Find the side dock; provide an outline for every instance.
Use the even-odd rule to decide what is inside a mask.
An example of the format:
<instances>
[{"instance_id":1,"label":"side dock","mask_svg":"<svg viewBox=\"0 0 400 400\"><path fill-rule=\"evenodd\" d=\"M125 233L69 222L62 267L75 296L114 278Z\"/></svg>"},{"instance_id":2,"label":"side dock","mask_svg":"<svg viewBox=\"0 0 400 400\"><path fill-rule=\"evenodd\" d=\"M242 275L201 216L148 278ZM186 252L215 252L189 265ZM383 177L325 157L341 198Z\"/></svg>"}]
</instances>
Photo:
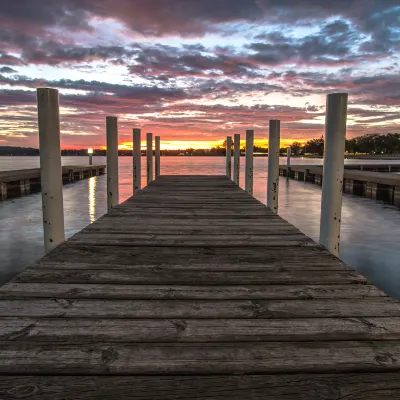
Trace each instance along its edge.
<instances>
[{"instance_id":1,"label":"side dock","mask_svg":"<svg viewBox=\"0 0 400 400\"><path fill-rule=\"evenodd\" d=\"M386 165L372 164L366 164L364 165L346 165L344 170L343 183L343 193L351 194L376 200L400 207L400 175L392 172L400 172L400 164L390 164ZM322 166L301 165L295 165L288 167L280 164L279 169L280 176L312 183L322 186L323 176L323 170Z\"/></svg>"},{"instance_id":2,"label":"side dock","mask_svg":"<svg viewBox=\"0 0 400 400\"><path fill-rule=\"evenodd\" d=\"M400 398L400 305L357 273L223 176L160 176L144 189L62 244L0 289L0 398L33 400L98 399L234 399L304 400L343 399L375 400Z\"/></svg>"},{"instance_id":3,"label":"side dock","mask_svg":"<svg viewBox=\"0 0 400 400\"><path fill-rule=\"evenodd\" d=\"M14 170L6 171L0 171L0 201L3 201L9 198L24 196L41 190L41 172L40 168L35 168L33 169ZM106 169L106 165L70 165L62 167L62 180L64 184L71 183L77 180L82 180L94 176L104 175Z\"/></svg>"}]
</instances>

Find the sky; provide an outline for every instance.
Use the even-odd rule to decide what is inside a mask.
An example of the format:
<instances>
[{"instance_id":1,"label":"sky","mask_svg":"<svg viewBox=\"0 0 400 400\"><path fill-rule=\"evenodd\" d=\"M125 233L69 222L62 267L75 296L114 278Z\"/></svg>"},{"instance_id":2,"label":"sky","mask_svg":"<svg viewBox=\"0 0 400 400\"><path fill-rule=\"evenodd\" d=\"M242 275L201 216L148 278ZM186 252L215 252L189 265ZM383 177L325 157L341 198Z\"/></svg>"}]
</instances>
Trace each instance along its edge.
<instances>
[{"instance_id":1,"label":"sky","mask_svg":"<svg viewBox=\"0 0 400 400\"><path fill-rule=\"evenodd\" d=\"M105 117L118 116L120 148L130 148L132 141L132 128L142 128L142 139L148 131L161 136L162 148L203 148L222 143L226 136L241 133L244 138L246 129L255 129L256 145L266 145L269 119L281 119L281 142L283 146L321 136L324 131L325 103L327 93L349 92L348 127L347 138L372 133L400 132L400 6L398 0L158 0L0 0L0 146L38 147L36 87L51 87L59 90L62 148L101 147L105 145Z\"/></svg>"}]
</instances>

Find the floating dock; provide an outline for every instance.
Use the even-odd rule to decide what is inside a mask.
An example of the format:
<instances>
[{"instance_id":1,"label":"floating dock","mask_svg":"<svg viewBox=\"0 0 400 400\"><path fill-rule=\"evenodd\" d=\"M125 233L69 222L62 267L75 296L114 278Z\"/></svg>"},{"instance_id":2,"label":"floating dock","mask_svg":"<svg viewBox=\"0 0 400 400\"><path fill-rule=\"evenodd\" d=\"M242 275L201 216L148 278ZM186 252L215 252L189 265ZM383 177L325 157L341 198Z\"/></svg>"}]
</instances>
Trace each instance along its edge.
<instances>
[{"instance_id":1,"label":"floating dock","mask_svg":"<svg viewBox=\"0 0 400 400\"><path fill-rule=\"evenodd\" d=\"M28 195L32 193L39 192L41 189L41 171L39 167L34 169L12 170L8 171L0 171L0 202L10 198L18 197ZM106 169L106 165L70 165L62 167L62 179L64 184L71 183L77 180L82 180L94 176L104 175Z\"/></svg>"},{"instance_id":2,"label":"floating dock","mask_svg":"<svg viewBox=\"0 0 400 400\"><path fill-rule=\"evenodd\" d=\"M400 398L400 303L394 300L241 189L225 176L161 176L140 192L62 244L0 289L0 398L33 400L146 399L264 399L275 400L368 399L372 400Z\"/></svg>"},{"instance_id":3,"label":"floating dock","mask_svg":"<svg viewBox=\"0 0 400 400\"><path fill-rule=\"evenodd\" d=\"M344 193L360 196L384 202L388 204L394 205L400 208L400 175L392 172L400 172L400 164L389 164L385 165L369 164L361 165L346 165L344 170L343 189ZM313 183L322 187L323 175L323 166L295 165L289 167L282 165L279 168L280 176L288 177L292 179Z\"/></svg>"}]
</instances>

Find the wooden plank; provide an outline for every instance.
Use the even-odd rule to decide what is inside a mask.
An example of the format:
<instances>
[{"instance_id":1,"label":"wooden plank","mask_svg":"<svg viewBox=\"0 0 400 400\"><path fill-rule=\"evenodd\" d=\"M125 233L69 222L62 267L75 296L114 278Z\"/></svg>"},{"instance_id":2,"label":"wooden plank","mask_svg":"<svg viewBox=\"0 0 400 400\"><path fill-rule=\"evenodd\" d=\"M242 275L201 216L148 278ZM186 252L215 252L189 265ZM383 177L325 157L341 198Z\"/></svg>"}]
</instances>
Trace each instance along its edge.
<instances>
[{"instance_id":1,"label":"wooden plank","mask_svg":"<svg viewBox=\"0 0 400 400\"><path fill-rule=\"evenodd\" d=\"M0 343L0 373L15 374L29 374L32 370L39 374L136 374L194 374L279 373L304 373L317 371L321 373L344 372L365 372L400 371L400 341L373 341L369 342L359 341L336 341L334 342L301 342L203 343L177 343L135 344L129 343L119 344L115 343L77 344L40 343L27 342L23 344L11 342Z\"/></svg>"},{"instance_id":2,"label":"wooden plank","mask_svg":"<svg viewBox=\"0 0 400 400\"><path fill-rule=\"evenodd\" d=\"M199 342L212 343L225 342L306 341L381 340L400 340L400 318L343 318L267 319L95 319L75 318L71 319L61 318L0 318L0 341L27 342L99 343L108 342L138 343L157 342Z\"/></svg>"},{"instance_id":3,"label":"wooden plank","mask_svg":"<svg viewBox=\"0 0 400 400\"><path fill-rule=\"evenodd\" d=\"M265 264L240 262L236 264L229 263L207 264L198 263L168 264L164 263L156 264L135 264L134 261L130 264L94 263L82 263L73 261L69 262L46 260L42 260L25 270L28 271L33 269L72 270L134 270L139 269L143 271L183 270L196 272L199 271L207 271L216 272L220 271L265 272L270 272L293 271L299 270L306 271L355 271L351 268L338 262L322 262L319 260L310 260L305 266L300 262L285 263L284 267L280 262L269 262Z\"/></svg>"},{"instance_id":4,"label":"wooden plank","mask_svg":"<svg viewBox=\"0 0 400 400\"><path fill-rule=\"evenodd\" d=\"M44 283L7 283L0 288L0 299L51 298L92 299L140 299L157 300L161 299L202 300L225 300L232 299L236 300L247 299L309 299L350 298L357 299L371 297L388 297L384 292L371 285L351 285L347 284L335 285L272 285L198 286L190 285L184 286L170 285L166 286L156 285L73 284Z\"/></svg>"},{"instance_id":5,"label":"wooden plank","mask_svg":"<svg viewBox=\"0 0 400 400\"><path fill-rule=\"evenodd\" d=\"M114 300L55 299L0 300L0 317L38 317L91 318L195 318L259 318L263 319L294 318L389 317L400 317L400 308L398 302L389 298L357 299L321 299L299 300Z\"/></svg>"},{"instance_id":6,"label":"wooden plank","mask_svg":"<svg viewBox=\"0 0 400 400\"><path fill-rule=\"evenodd\" d=\"M15 278L14 282L56 283L60 282L74 284L96 284L100 283L129 284L139 284L204 285L268 285L291 284L368 284L367 279L353 271L306 271L298 270L274 272L244 271L197 271L194 275L193 271L177 270L161 270L153 271L137 269L121 270L57 270L32 268L24 271Z\"/></svg>"},{"instance_id":7,"label":"wooden plank","mask_svg":"<svg viewBox=\"0 0 400 400\"><path fill-rule=\"evenodd\" d=\"M62 377L40 376L0 376L0 397L10 400L22 399L29 400L91 400L95 399L142 400L181 400L196 399L219 400L338 400L373 400L386 399L395 400L400 398L400 372L395 372L378 373L314 374L267 375L253 375L183 376L68 376Z\"/></svg>"},{"instance_id":8,"label":"wooden plank","mask_svg":"<svg viewBox=\"0 0 400 400\"><path fill-rule=\"evenodd\" d=\"M69 241L69 245L76 243L80 245L97 246L149 246L172 247L176 246L195 247L201 246L216 247L236 247L241 246L248 247L250 240L253 247L287 247L300 246L319 247L315 242L301 234L275 235L223 235L213 236L197 234L198 235L166 235L122 234L92 233L79 233L75 235Z\"/></svg>"}]
</instances>

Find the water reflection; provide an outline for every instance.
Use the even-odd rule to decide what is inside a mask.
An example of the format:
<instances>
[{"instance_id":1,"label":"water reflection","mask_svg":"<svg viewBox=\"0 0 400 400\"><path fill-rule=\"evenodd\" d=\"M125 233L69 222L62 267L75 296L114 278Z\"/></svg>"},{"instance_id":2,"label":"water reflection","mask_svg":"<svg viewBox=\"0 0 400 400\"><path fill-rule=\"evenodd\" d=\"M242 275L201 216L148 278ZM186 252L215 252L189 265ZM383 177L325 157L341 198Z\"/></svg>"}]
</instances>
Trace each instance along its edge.
<instances>
[{"instance_id":1,"label":"water reflection","mask_svg":"<svg viewBox=\"0 0 400 400\"><path fill-rule=\"evenodd\" d=\"M400 209L377 202L354 196L344 195L343 203L340 256L345 262L356 269L368 278L376 285L400 300L400 248L396 239L400 236ZM41 194L9 200L0 204L0 284L10 279L43 255L43 238L41 208ZM106 176L101 176L63 186L66 237L69 237L103 215L107 211ZM319 235L321 188L313 184L290 180L281 179L279 191L279 215L287 220L318 242ZM161 174L192 174L225 175L225 157L162 157L161 162ZM119 186L121 202L132 196L132 157L119 157ZM267 169L267 158L254 158L254 196L265 204L266 201ZM0 168L16 169L27 162L26 167L35 167L39 157L14 157L4 160L0 157ZM81 164L87 160L83 157L63 157L63 164ZM295 159L292 164L320 164L323 160L307 159ZM142 156L142 185L146 186L146 158ZM241 185L244 186L245 159L241 157ZM98 157L95 162L105 164L105 157ZM370 163L371 161L356 160L355 163ZM281 163L285 163L287 159L281 158ZM354 163L352 159L345 163Z\"/></svg>"},{"instance_id":2,"label":"water reflection","mask_svg":"<svg viewBox=\"0 0 400 400\"><path fill-rule=\"evenodd\" d=\"M90 223L91 223L95 222L96 218L96 195L97 177L92 177L88 179L88 188L89 192L88 195L89 215L89 219Z\"/></svg>"}]
</instances>

